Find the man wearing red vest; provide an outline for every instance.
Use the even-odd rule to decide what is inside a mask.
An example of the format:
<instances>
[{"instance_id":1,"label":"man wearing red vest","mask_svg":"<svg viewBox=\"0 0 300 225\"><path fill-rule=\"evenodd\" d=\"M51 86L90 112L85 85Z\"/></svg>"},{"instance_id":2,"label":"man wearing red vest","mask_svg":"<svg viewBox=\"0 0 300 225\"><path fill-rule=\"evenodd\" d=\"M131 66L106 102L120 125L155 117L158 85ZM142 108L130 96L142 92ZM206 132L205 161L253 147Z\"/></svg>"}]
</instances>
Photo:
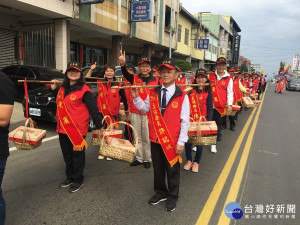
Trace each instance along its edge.
<instances>
[{"instance_id":1,"label":"man wearing red vest","mask_svg":"<svg viewBox=\"0 0 300 225\"><path fill-rule=\"evenodd\" d=\"M221 131L222 117L231 112L232 108L233 98L233 82L231 78L229 73L227 73L226 68L227 60L223 57L221 57L217 59L216 65L216 69L215 73L211 73L209 76L209 79L211 83L213 98L214 110L213 115L213 119L216 123L218 127L218 130L217 141L221 141L222 136ZM215 153L217 152L216 147L216 145L212 145L211 148L211 152Z\"/></svg>"},{"instance_id":2,"label":"man wearing red vest","mask_svg":"<svg viewBox=\"0 0 300 225\"><path fill-rule=\"evenodd\" d=\"M166 209L168 211L174 211L176 207L176 203L178 199L180 178L180 163L183 161L180 155L184 150L184 145L188 138L187 134L189 127L189 118L190 112L188 96L175 83L177 78L176 71L176 63L174 59L165 59L158 69L161 73L161 79L163 84L150 92L145 101L140 98L137 90L132 90L132 94L134 98L134 103L137 108L143 112L146 113L150 112L149 121L149 131L150 135L152 160L154 171L154 187L155 195L149 200L149 204L154 205L158 204L159 202L167 200ZM166 184L166 174L167 176L167 181L168 187Z\"/></svg>"},{"instance_id":3,"label":"man wearing red vest","mask_svg":"<svg viewBox=\"0 0 300 225\"><path fill-rule=\"evenodd\" d=\"M129 104L129 110L131 114L131 124L135 129L137 133L138 137L138 149L135 158L137 159L130 164L132 166L137 166L143 164L145 168L151 168L151 154L150 147L149 132L147 115L143 113L134 106L132 96L129 96L128 100ZM159 82L159 77L154 77L151 73L151 61L145 57L140 59L138 63L138 68L141 74L131 74L127 71L126 66L126 57L125 52L120 51L120 55L119 59L123 76L133 85L157 85ZM146 92L150 91L146 89L140 89L139 92L140 96L144 98L147 96Z\"/></svg>"},{"instance_id":4,"label":"man wearing red vest","mask_svg":"<svg viewBox=\"0 0 300 225\"><path fill-rule=\"evenodd\" d=\"M247 94L248 96L248 93L241 83L241 72L239 68L237 68L233 80L233 88L234 98L233 103L236 105L242 106L242 101L243 93ZM235 127L237 120L239 112L238 112L234 115L236 116L229 116L230 124L230 130L235 131Z\"/></svg>"}]
</instances>

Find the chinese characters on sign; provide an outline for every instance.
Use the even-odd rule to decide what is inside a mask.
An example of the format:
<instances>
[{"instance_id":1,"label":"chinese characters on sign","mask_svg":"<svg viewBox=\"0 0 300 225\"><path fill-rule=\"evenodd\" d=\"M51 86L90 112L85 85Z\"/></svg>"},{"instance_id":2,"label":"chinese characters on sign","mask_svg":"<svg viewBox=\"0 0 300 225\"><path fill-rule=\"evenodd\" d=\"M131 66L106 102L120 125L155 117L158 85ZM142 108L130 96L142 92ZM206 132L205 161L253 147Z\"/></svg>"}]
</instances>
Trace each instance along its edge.
<instances>
[{"instance_id":1,"label":"chinese characters on sign","mask_svg":"<svg viewBox=\"0 0 300 225\"><path fill-rule=\"evenodd\" d=\"M198 49L208 49L209 45L209 39L199 39L198 42Z\"/></svg>"},{"instance_id":2,"label":"chinese characters on sign","mask_svg":"<svg viewBox=\"0 0 300 225\"><path fill-rule=\"evenodd\" d=\"M143 1L133 1L131 4L131 21L134 22L140 22L151 21L151 2L147 0Z\"/></svg>"},{"instance_id":3,"label":"chinese characters on sign","mask_svg":"<svg viewBox=\"0 0 300 225\"><path fill-rule=\"evenodd\" d=\"M233 58L232 63L234 64L238 64L239 54L240 44L241 36L239 35L235 35L237 36L233 36L233 48L232 46L233 53Z\"/></svg>"},{"instance_id":4,"label":"chinese characters on sign","mask_svg":"<svg viewBox=\"0 0 300 225\"><path fill-rule=\"evenodd\" d=\"M244 214L245 219L276 219L274 220L281 219L296 219L296 204L268 204L264 205L262 204L250 205L246 204L244 208Z\"/></svg>"}]
</instances>

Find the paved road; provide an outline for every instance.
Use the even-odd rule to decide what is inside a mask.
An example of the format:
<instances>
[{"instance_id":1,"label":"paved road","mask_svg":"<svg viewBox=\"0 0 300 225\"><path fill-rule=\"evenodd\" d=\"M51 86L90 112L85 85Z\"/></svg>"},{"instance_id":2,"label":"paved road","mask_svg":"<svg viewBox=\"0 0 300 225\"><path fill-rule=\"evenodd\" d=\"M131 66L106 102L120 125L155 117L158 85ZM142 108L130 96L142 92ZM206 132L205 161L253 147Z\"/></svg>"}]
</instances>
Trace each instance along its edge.
<instances>
[{"instance_id":1,"label":"paved road","mask_svg":"<svg viewBox=\"0 0 300 225\"><path fill-rule=\"evenodd\" d=\"M299 216L294 212L295 219L290 218L280 219L258 219L255 210L256 205L284 205L300 205L299 180L300 165L299 160L299 133L300 93L294 92L287 92L280 95L273 92L275 86L269 86L261 107L240 113L236 132L228 130L223 132L223 140L217 145L218 153L213 155L206 147L202 157L198 174L181 170L180 198L175 211L171 213L164 210L164 202L152 207L146 203L153 194L153 169L146 169L141 166L133 168L125 162L97 160L97 148L90 146L86 153L85 186L78 192L71 194L65 189L58 188L59 184L64 178L64 164L57 139L53 139L46 142L38 149L31 151L12 151L8 161L3 184L3 190L7 205L7 225L22 224L197 224L285 224L300 224ZM224 205L231 201L238 202L244 212L244 217L239 220L229 220L223 211ZM41 127L47 129L47 137L56 137L54 125L42 123ZM16 110L13 118L20 118L12 121L11 130L18 126L22 118L20 112ZM253 213L245 213L245 206L253 206ZM285 216L293 214L281 213ZM249 219L244 218L248 214Z\"/></svg>"}]
</instances>

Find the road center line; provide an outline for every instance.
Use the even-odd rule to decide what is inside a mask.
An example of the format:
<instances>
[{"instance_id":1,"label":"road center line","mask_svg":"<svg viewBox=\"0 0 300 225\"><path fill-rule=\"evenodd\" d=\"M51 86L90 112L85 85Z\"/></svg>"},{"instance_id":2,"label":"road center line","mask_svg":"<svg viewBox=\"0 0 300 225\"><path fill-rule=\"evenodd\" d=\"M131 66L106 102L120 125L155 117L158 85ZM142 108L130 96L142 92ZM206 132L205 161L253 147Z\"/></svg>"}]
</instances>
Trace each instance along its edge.
<instances>
[{"instance_id":1,"label":"road center line","mask_svg":"<svg viewBox=\"0 0 300 225\"><path fill-rule=\"evenodd\" d=\"M46 138L43 139L42 142L46 142L51 140L56 139L60 136L56 135L54 136L53 136ZM13 147L9 148L10 153L12 151L18 150L16 148L16 147Z\"/></svg>"},{"instance_id":2,"label":"road center line","mask_svg":"<svg viewBox=\"0 0 300 225\"><path fill-rule=\"evenodd\" d=\"M233 148L229 157L211 193L198 219L196 223L196 225L205 225L209 223L212 214L214 210L216 204L220 196L222 190L228 177L235 160L238 152L251 122L257 108L254 108L247 121Z\"/></svg>"},{"instance_id":3,"label":"road center line","mask_svg":"<svg viewBox=\"0 0 300 225\"><path fill-rule=\"evenodd\" d=\"M224 211L226 205L231 202L236 202L237 197L240 187L241 183L244 173L247 161L251 147L254 135L257 125L259 117L262 107L264 99L265 93L264 94L264 95L259 106L259 108L255 117L244 148L240 161L238 166L232 183L228 193L227 198L223 207L218 223L218 225L228 225L230 222L230 220L226 215Z\"/></svg>"}]
</instances>

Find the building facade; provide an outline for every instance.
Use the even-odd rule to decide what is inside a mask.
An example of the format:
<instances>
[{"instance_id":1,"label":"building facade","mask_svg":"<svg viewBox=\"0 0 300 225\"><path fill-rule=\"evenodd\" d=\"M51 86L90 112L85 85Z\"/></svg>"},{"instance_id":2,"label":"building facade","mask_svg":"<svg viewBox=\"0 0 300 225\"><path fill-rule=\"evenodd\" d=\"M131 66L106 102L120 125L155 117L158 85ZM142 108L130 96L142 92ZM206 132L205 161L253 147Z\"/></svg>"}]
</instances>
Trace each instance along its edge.
<instances>
[{"instance_id":1,"label":"building facade","mask_svg":"<svg viewBox=\"0 0 300 225\"><path fill-rule=\"evenodd\" d=\"M79 5L79 1L69 0L2 0L0 6L0 41L1 45L0 62L0 68L14 64L38 65L52 67L64 71L68 61L73 60L81 62L83 66L96 62L101 65L111 62L117 65L120 50L125 50L127 61L136 64L139 57L144 56L151 57L155 64L160 63L162 59L168 56L169 48L173 51L176 49L177 39L176 31L179 8L179 0L159 0L149 1L151 5L151 9L150 21L144 22L131 22L130 18L131 8L131 1L127 0L106 0L101 4L83 5ZM172 40L170 47L170 36ZM170 27L172 31L170 35Z\"/></svg>"}]
</instances>

